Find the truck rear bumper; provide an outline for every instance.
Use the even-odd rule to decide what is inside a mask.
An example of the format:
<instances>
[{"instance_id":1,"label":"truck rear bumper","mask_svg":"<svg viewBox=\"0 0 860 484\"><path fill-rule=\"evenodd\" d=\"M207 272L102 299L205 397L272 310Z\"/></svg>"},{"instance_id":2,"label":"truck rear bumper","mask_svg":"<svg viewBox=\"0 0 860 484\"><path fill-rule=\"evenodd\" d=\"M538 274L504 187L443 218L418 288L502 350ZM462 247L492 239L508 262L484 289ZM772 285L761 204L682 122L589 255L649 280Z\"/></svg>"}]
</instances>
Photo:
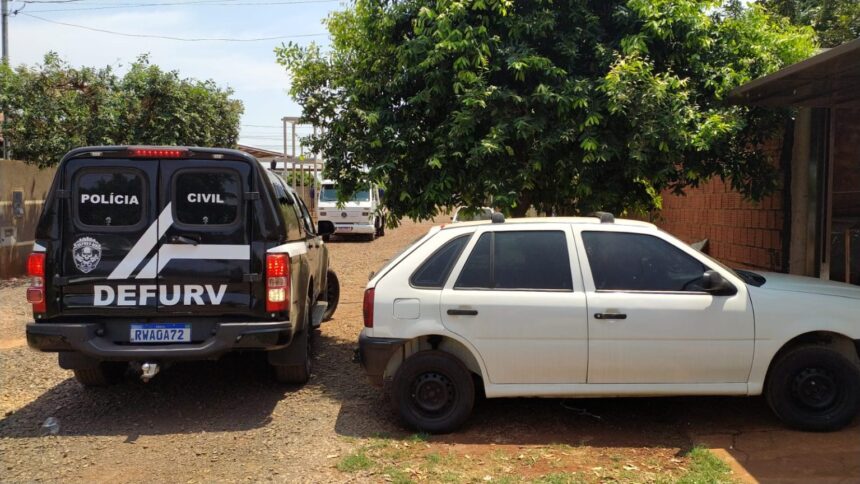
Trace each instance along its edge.
<instances>
[{"instance_id":1,"label":"truck rear bumper","mask_svg":"<svg viewBox=\"0 0 860 484\"><path fill-rule=\"evenodd\" d=\"M241 322L219 323L214 326L205 339L189 343L155 344L144 344L117 342L104 336L104 323L29 323L26 327L27 344L34 349L47 352L76 352L94 359L104 361L135 361L147 359L170 361L215 359L232 350L270 350L279 349L289 345L292 337L292 325L288 320L275 322ZM195 326L192 322L192 335L195 335Z\"/></svg>"},{"instance_id":2,"label":"truck rear bumper","mask_svg":"<svg viewBox=\"0 0 860 484\"><path fill-rule=\"evenodd\" d=\"M372 234L376 232L376 227L372 224L365 224L339 223L335 222L335 234L343 235L356 234Z\"/></svg>"}]
</instances>

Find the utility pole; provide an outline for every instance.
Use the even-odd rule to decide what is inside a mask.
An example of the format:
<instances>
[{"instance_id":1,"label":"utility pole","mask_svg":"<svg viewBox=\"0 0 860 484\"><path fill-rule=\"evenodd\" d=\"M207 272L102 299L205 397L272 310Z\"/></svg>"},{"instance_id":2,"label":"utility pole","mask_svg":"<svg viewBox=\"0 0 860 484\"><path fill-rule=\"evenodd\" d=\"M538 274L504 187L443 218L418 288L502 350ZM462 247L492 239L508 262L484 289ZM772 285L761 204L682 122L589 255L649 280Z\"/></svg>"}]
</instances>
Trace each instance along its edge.
<instances>
[{"instance_id":1,"label":"utility pole","mask_svg":"<svg viewBox=\"0 0 860 484\"><path fill-rule=\"evenodd\" d=\"M8 4L8 0L0 0L2 3L2 63L8 63L8 19L9 15Z\"/></svg>"},{"instance_id":2,"label":"utility pole","mask_svg":"<svg viewBox=\"0 0 860 484\"><path fill-rule=\"evenodd\" d=\"M8 7L8 0L0 0L0 6L2 9L2 63L7 66L9 61L8 54L8 18L9 14ZM6 116L3 112L2 129L3 142L2 153L2 159L8 159L8 140L6 136Z\"/></svg>"}]
</instances>

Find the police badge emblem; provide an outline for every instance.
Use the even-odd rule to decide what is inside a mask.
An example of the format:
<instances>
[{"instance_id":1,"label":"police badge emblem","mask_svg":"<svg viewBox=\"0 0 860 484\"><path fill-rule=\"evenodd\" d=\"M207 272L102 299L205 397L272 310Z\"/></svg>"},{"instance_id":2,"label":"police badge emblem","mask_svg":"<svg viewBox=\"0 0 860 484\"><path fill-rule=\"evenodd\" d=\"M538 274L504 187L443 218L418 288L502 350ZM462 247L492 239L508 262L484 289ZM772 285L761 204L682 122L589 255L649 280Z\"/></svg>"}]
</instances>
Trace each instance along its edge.
<instances>
[{"instance_id":1,"label":"police badge emblem","mask_svg":"<svg viewBox=\"0 0 860 484\"><path fill-rule=\"evenodd\" d=\"M93 238L89 237L84 237L77 240L73 246L73 258L76 266L82 273L88 273L95 269L100 261L102 251L100 243Z\"/></svg>"}]
</instances>

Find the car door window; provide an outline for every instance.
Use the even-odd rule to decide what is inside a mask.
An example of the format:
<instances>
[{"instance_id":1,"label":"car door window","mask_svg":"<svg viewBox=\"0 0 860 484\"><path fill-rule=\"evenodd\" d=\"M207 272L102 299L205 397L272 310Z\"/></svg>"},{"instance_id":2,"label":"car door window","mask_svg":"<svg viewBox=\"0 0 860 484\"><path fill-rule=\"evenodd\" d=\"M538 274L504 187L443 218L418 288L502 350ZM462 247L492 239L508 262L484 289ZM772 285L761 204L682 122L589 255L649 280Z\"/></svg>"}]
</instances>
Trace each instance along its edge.
<instances>
[{"instance_id":1,"label":"car door window","mask_svg":"<svg viewBox=\"0 0 860 484\"><path fill-rule=\"evenodd\" d=\"M702 291L700 284L704 272L709 269L704 264L663 239L651 235L619 232L597 231L583 231L582 237L596 289L607 291L644 291L663 292Z\"/></svg>"},{"instance_id":2,"label":"car door window","mask_svg":"<svg viewBox=\"0 0 860 484\"><path fill-rule=\"evenodd\" d=\"M455 285L457 289L473 288L503 290L551 290L572 291L573 287L566 236L563 231L506 231L485 233L481 236L466 262Z\"/></svg>"},{"instance_id":3,"label":"car door window","mask_svg":"<svg viewBox=\"0 0 860 484\"><path fill-rule=\"evenodd\" d=\"M316 232L314 229L312 219L306 206L302 198L298 194L294 194L296 199L298 208L299 208L304 225L305 231L310 234L315 234Z\"/></svg>"},{"instance_id":4,"label":"car door window","mask_svg":"<svg viewBox=\"0 0 860 484\"><path fill-rule=\"evenodd\" d=\"M448 242L430 256L425 261L413 274L410 279L410 284L417 288L437 289L441 289L447 279L450 272L470 237L470 234L460 236Z\"/></svg>"}]
</instances>

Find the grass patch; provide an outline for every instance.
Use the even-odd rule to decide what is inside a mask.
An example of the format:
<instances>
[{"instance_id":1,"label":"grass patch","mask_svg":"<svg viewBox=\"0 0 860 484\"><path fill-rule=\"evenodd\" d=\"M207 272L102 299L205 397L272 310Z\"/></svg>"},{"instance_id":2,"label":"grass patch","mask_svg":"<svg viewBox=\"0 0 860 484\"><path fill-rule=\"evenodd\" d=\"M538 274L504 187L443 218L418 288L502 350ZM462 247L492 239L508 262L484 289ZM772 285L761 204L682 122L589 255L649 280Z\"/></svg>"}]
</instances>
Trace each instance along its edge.
<instances>
[{"instance_id":1,"label":"grass patch","mask_svg":"<svg viewBox=\"0 0 860 484\"><path fill-rule=\"evenodd\" d=\"M694 447L687 455L690 460L689 470L684 474L680 476L677 482L681 484L724 483L728 483L735 482L731 475L731 470L729 466L708 450L702 447Z\"/></svg>"},{"instance_id":2,"label":"grass patch","mask_svg":"<svg viewBox=\"0 0 860 484\"><path fill-rule=\"evenodd\" d=\"M348 455L339 462L336 467L342 472L355 472L373 467L374 463L366 454L364 450L360 450Z\"/></svg>"}]
</instances>

